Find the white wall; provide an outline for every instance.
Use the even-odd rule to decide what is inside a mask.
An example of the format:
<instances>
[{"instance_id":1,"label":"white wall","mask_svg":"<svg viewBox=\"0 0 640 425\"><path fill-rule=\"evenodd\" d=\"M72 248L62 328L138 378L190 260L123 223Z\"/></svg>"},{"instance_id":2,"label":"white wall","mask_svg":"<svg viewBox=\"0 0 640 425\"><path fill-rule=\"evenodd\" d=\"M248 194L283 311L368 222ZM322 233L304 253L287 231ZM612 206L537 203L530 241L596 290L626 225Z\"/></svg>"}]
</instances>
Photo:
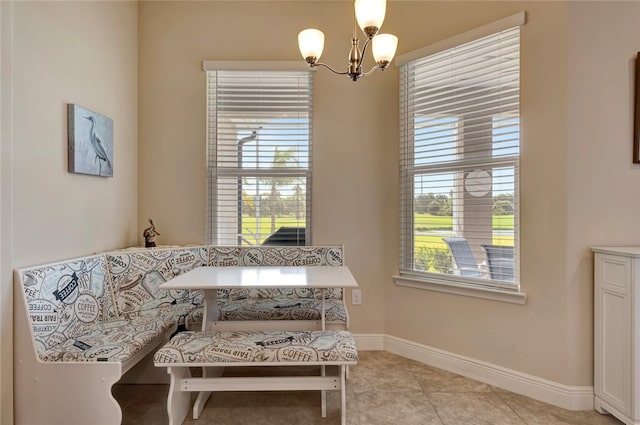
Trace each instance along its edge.
<instances>
[{"instance_id":1,"label":"white wall","mask_svg":"<svg viewBox=\"0 0 640 425\"><path fill-rule=\"evenodd\" d=\"M411 3L402 3L402 21L410 35L406 49L410 50L522 11L527 12L527 23L521 29L521 133L522 140L520 178L521 186L521 274L521 285L529 298L524 306L395 286L387 277L386 332L391 335L566 385L588 385L590 371L582 368L579 381L570 381L568 370L573 367L568 358L568 326L565 272L566 240L565 192L567 113L567 4L563 2L535 2L519 2L421 3L418 8ZM395 261L386 271L391 275L397 266ZM389 257L396 257L396 249L389 247ZM588 347L582 346L583 356L589 356Z\"/></svg>"},{"instance_id":2,"label":"white wall","mask_svg":"<svg viewBox=\"0 0 640 425\"><path fill-rule=\"evenodd\" d=\"M593 386L593 256L589 248L595 245L639 245L640 237L637 221L640 204L640 167L631 163L632 143L632 64L640 45L640 2L516 2L494 3L478 2L471 4L456 3L424 6L424 14L417 13L414 5L406 5L412 12L403 23L412 29L420 18L428 15L436 22L457 22L466 27L465 19L491 20L491 16L506 16L512 7L527 11L528 21L521 32L521 107L522 137L521 174L521 284L528 297L527 305L519 306L395 287L388 283L386 333L570 386ZM432 28L422 36L436 40L445 35ZM460 28L450 28L445 31L459 32Z\"/></svg>"},{"instance_id":3,"label":"white wall","mask_svg":"<svg viewBox=\"0 0 640 425\"><path fill-rule=\"evenodd\" d=\"M523 306L394 286L391 276L397 272L398 240L398 103L396 67L356 83L318 69L315 86L313 243L345 243L346 260L363 289L364 305L350 307L354 333L384 333L571 386L592 386L592 259L588 246L597 243L640 244L635 224L640 198L637 187L638 168L630 164L630 60L640 48L637 43L638 2L434 2L390 1L383 30L400 36L399 55L523 10L527 11L528 23L522 28L522 202L521 281L529 299ZM204 60L300 60L296 44L296 32L311 26L322 29L327 36L323 61L339 68L345 66L352 23L352 2L144 2L140 10L140 156L140 226L151 216L164 231L162 243L204 242L205 150L205 76L200 64ZM575 89L603 73L610 76L596 101L611 119L603 123ZM578 195L583 177L594 168L598 191ZM597 214L582 209L604 210L606 204L619 207L606 210L608 221L615 221L616 233L609 233ZM601 44L578 40L589 31L589 40L605 40ZM586 119L596 130L579 127ZM605 141L596 133L615 134ZM593 25L591 21L601 15L608 17Z\"/></svg>"},{"instance_id":4,"label":"white wall","mask_svg":"<svg viewBox=\"0 0 640 425\"><path fill-rule=\"evenodd\" d=\"M355 83L322 70L316 73L313 243L345 243L346 260L363 289L363 305L350 307L354 333L385 333L568 385L592 385L592 244L640 244L640 229L635 225L640 207L639 167L631 164L631 116L632 61L640 47L640 2L438 2L392 1L383 30L400 36L400 54L526 9L529 21L522 31L522 286L529 296L528 304L521 306L394 286L391 276L397 272L398 186L398 140L397 71L395 67ZM0 168L3 177L0 216L2 243L0 318L2 341L0 376L3 392L0 422L10 424L11 404L4 391L11 386L7 357L11 343L11 268L141 243L140 231L151 216L162 234L160 244L204 242L205 150L204 74L201 60L298 60L296 32L312 25L324 30L327 37L323 61L338 67L345 66L352 26L351 1L227 2L72 2L16 2L11 13L13 29L7 29L6 5L1 9L2 105L9 99L12 115L2 108ZM76 103L114 118L115 176L109 179L69 174L66 170L66 103ZM13 43L12 72L7 73L7 39ZM13 170L7 189L6 169Z\"/></svg>"},{"instance_id":5,"label":"white wall","mask_svg":"<svg viewBox=\"0 0 640 425\"><path fill-rule=\"evenodd\" d=\"M14 164L19 164L14 170L14 210L18 212L14 218L14 259L16 266L86 254L106 249L119 248L136 242L137 236L137 2L16 2L15 7L14 112ZM114 123L114 178L105 178L67 173L67 103L74 103L112 118Z\"/></svg>"},{"instance_id":6,"label":"white wall","mask_svg":"<svg viewBox=\"0 0 640 425\"><path fill-rule=\"evenodd\" d=\"M0 303L3 348L0 374L3 388L0 423L11 423L11 361L4 356L11 351L12 317L11 274L14 267L63 259L136 244L138 239L137 214L138 174L137 168L138 48L137 44L138 2L23 2L12 3L11 17L3 15L8 7L3 4L2 27L2 106L9 105L10 111L3 110L3 131L9 125L12 134L2 131L2 166L9 155L12 172L8 188L3 167L1 222L2 226L2 296ZM112 118L114 123L114 178L105 178L67 173L67 103L75 103ZM12 41L13 58L7 58L4 42ZM3 71L10 61L12 66L11 75ZM4 91L7 83L11 90Z\"/></svg>"},{"instance_id":7,"label":"white wall","mask_svg":"<svg viewBox=\"0 0 640 425\"><path fill-rule=\"evenodd\" d=\"M164 244L205 242L205 74L202 68L202 60L301 60L297 47L297 32L316 24L326 30L327 42L323 60L342 68L349 50L352 25L352 2L143 2L140 7L140 185L139 226L143 227L151 216L162 234L158 240ZM313 244L345 244L346 261L359 281L363 291L364 306L351 308L354 329L358 331L382 331L384 327L384 253L387 244L382 233L394 223L395 202L389 199L397 189L388 183L397 171L397 72L395 68L356 83L321 70L316 73L314 109Z\"/></svg>"},{"instance_id":8,"label":"white wall","mask_svg":"<svg viewBox=\"0 0 640 425\"><path fill-rule=\"evenodd\" d=\"M566 145L567 238L566 277L567 306L569 326L573 331L568 334L568 357L578 363L571 372L578 373L592 366L591 346L593 339L592 324L593 284L593 255L589 248L593 246L640 245L640 166L632 163L635 59L640 49L640 2L569 2L568 97L568 137ZM587 351L589 355L581 355L581 351Z\"/></svg>"},{"instance_id":9,"label":"white wall","mask_svg":"<svg viewBox=\"0 0 640 425\"><path fill-rule=\"evenodd\" d=\"M13 336L12 297L12 254L11 250L12 242L12 230L11 226L12 208L10 193L12 181L11 146L12 135L11 116L13 52L13 36L12 32L13 16L13 3L3 2L0 6L0 154L0 342L0 390L1 394L0 405L0 423L12 423L13 415L13 368L9 365L13 365L13 347L12 340Z\"/></svg>"}]
</instances>

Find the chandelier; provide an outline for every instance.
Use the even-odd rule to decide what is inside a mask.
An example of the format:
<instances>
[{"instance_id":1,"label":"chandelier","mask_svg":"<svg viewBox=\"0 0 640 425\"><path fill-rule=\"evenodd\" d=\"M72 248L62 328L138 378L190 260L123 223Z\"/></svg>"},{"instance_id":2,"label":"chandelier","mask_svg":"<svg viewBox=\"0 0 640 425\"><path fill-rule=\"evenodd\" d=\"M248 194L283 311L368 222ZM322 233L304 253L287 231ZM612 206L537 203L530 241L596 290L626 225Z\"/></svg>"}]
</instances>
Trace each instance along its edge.
<instances>
[{"instance_id":1,"label":"chandelier","mask_svg":"<svg viewBox=\"0 0 640 425\"><path fill-rule=\"evenodd\" d=\"M322 66L339 75L346 75L355 82L360 78L371 74L378 69L382 71L387 68L394 57L398 41L396 36L389 34L377 34L384 20L386 9L386 0L354 0L355 15L352 44L349 56L349 63L347 71L343 72L336 71L327 65L318 61L323 51L324 45L324 34L318 29L305 29L298 34L298 41L301 54L310 67ZM370 42L372 46L372 53L376 64L366 73L362 71L363 59ZM359 46L359 41L356 34L355 20L367 38L361 52Z\"/></svg>"}]
</instances>

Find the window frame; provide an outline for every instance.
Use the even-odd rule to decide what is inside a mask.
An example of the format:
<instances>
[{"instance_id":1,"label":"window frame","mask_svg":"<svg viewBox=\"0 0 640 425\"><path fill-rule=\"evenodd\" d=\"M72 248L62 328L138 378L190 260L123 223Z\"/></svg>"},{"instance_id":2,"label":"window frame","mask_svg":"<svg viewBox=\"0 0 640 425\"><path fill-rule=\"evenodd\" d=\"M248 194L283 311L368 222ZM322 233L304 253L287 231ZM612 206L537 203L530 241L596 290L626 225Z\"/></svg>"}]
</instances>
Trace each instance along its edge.
<instances>
[{"instance_id":1,"label":"window frame","mask_svg":"<svg viewBox=\"0 0 640 425\"><path fill-rule=\"evenodd\" d=\"M435 173L464 172L473 166L494 169L504 167L515 167L514 178L514 226L515 276L519 276L519 246L520 238L519 207L520 199L519 176L519 155L505 155L497 159L492 158L472 159L459 159L450 163L430 164L415 164L410 149L414 148L415 123L409 118L401 116L401 122L406 123L401 129L401 159L406 158L406 164L401 163L400 185L401 189L400 216L400 253L398 274L393 276L394 282L398 285L520 304L526 303L526 295L521 289L521 283L519 279L513 284L506 284L491 279L464 277L459 275L415 270L414 264L415 210L414 206L415 190L414 184L416 176ZM517 14L403 55L397 57L396 66L400 67L400 90L407 90L406 79L403 83L402 72L406 70L404 65L442 51L525 24L526 20L525 12ZM401 98L400 113L408 116L407 105ZM458 121L456 125L457 131L465 124ZM404 94L405 102L409 102L410 94ZM521 116L518 116L518 127L521 128ZM411 265L414 270L408 270L407 264ZM406 143L411 138L413 144ZM457 226L454 218L453 227Z\"/></svg>"},{"instance_id":2,"label":"window frame","mask_svg":"<svg viewBox=\"0 0 640 425\"><path fill-rule=\"evenodd\" d=\"M206 207L206 235L208 243L216 245L238 246L242 245L242 232L235 236L239 242L233 243L226 241L221 243L219 239L222 235L219 230L221 196L219 192L218 183L219 179L240 179L247 178L251 179L270 178L303 178L305 191L305 246L312 245L311 223L312 201L313 123L313 78L311 73L308 89L309 95L308 134L306 167L268 167L262 168L224 167L219 164L223 161L218 159L218 124L217 109L211 106L213 97L214 103L217 93L211 93L209 81L209 73L213 71L251 71L262 72L277 71L309 73L315 71L298 62L279 61L275 62L263 61L203 61L202 67L205 72L207 82L206 87L207 118L206 129L206 166L207 170ZM237 223L239 227L243 218L239 218ZM242 210L238 207L238 216ZM244 201L239 200L238 206Z\"/></svg>"}]
</instances>

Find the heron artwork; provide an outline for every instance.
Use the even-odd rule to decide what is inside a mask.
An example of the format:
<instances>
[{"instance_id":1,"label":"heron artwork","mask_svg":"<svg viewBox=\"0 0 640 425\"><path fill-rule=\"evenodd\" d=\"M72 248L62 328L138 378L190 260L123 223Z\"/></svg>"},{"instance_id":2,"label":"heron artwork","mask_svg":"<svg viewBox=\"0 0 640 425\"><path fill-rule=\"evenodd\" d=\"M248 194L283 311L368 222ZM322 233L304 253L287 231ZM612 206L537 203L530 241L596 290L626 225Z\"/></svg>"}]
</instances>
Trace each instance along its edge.
<instances>
[{"instance_id":1,"label":"heron artwork","mask_svg":"<svg viewBox=\"0 0 640 425\"><path fill-rule=\"evenodd\" d=\"M112 119L76 105L68 104L69 136L69 172L88 174L108 177L113 175L113 124Z\"/></svg>"},{"instance_id":2,"label":"heron artwork","mask_svg":"<svg viewBox=\"0 0 640 425\"><path fill-rule=\"evenodd\" d=\"M89 133L89 139L92 146L95 152L95 159L98 163L99 167L99 175L103 174L102 173L102 162L104 161L109 168L112 168L111 163L107 154L104 148L102 140L99 135L96 131L95 127L96 121L94 116L88 116L84 118L91 122L91 127Z\"/></svg>"}]
</instances>

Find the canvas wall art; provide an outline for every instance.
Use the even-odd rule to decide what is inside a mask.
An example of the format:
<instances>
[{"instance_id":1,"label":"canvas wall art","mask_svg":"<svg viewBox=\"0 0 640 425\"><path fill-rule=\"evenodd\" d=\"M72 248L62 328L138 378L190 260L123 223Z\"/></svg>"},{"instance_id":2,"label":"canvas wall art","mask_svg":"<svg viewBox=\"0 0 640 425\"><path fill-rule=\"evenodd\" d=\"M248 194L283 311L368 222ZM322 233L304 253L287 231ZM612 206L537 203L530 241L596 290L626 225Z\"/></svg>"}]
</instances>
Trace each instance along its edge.
<instances>
[{"instance_id":1,"label":"canvas wall art","mask_svg":"<svg viewBox=\"0 0 640 425\"><path fill-rule=\"evenodd\" d=\"M68 104L68 172L108 177L113 176L113 120L107 117L75 104Z\"/></svg>"},{"instance_id":2,"label":"canvas wall art","mask_svg":"<svg viewBox=\"0 0 640 425\"><path fill-rule=\"evenodd\" d=\"M634 109L634 150L633 163L640 163L640 52L638 52L636 57L635 70L635 80Z\"/></svg>"}]
</instances>

